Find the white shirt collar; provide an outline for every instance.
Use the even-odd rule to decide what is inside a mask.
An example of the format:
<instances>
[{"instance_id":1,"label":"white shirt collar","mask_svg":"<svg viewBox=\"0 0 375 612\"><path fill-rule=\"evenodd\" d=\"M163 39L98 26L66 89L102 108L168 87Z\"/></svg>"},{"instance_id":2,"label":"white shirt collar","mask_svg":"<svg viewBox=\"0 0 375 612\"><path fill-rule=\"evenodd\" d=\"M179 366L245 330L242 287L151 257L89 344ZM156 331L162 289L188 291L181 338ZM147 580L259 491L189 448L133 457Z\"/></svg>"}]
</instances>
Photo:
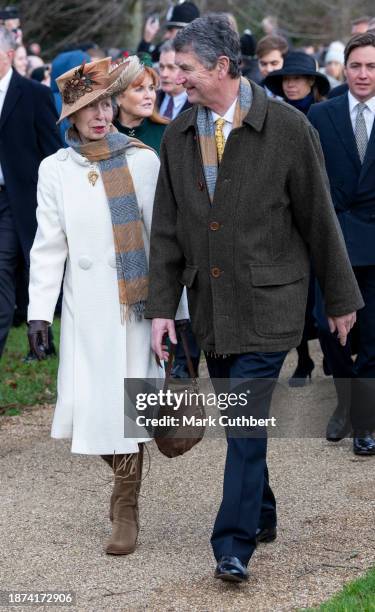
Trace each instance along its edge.
<instances>
[{"instance_id":1,"label":"white shirt collar","mask_svg":"<svg viewBox=\"0 0 375 612\"><path fill-rule=\"evenodd\" d=\"M2 79L0 79L0 91L4 93L6 93L8 89L11 78L12 78L13 70L11 67Z\"/></svg>"},{"instance_id":2,"label":"white shirt collar","mask_svg":"<svg viewBox=\"0 0 375 612\"><path fill-rule=\"evenodd\" d=\"M348 91L349 109L350 113L354 112L353 111L359 103L360 101L356 99L350 91ZM370 110L373 113L375 113L375 96L366 101L366 105Z\"/></svg>"},{"instance_id":3,"label":"white shirt collar","mask_svg":"<svg viewBox=\"0 0 375 612\"><path fill-rule=\"evenodd\" d=\"M187 97L187 95L186 91L182 91L181 93L176 95L177 96L172 96L173 100L174 107L176 107L181 103L185 101Z\"/></svg>"},{"instance_id":4,"label":"white shirt collar","mask_svg":"<svg viewBox=\"0 0 375 612\"><path fill-rule=\"evenodd\" d=\"M219 115L213 111L211 111L213 120L215 122L218 118L222 117L227 122L231 124L233 124L234 116L237 100L237 96L236 98L232 104L223 116Z\"/></svg>"}]
</instances>

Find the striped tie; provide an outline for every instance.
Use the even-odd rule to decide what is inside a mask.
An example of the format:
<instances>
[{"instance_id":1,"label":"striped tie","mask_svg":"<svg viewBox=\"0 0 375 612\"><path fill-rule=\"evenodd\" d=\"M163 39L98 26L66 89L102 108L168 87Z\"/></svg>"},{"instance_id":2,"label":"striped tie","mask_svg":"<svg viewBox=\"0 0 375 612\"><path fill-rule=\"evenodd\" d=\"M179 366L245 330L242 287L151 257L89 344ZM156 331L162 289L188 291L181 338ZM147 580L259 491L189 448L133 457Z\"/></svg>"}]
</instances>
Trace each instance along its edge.
<instances>
[{"instance_id":1,"label":"striped tie","mask_svg":"<svg viewBox=\"0 0 375 612\"><path fill-rule=\"evenodd\" d=\"M362 165L364 160L368 143L368 137L365 119L363 114L365 109L367 108L366 104L362 102L357 104L357 112L355 128L355 137L357 145L359 155Z\"/></svg>"},{"instance_id":2,"label":"striped tie","mask_svg":"<svg viewBox=\"0 0 375 612\"><path fill-rule=\"evenodd\" d=\"M217 150L218 161L219 165L221 161L223 156L225 145L225 140L223 131L223 127L225 123L225 119L221 118L217 118L215 122L215 138Z\"/></svg>"}]
</instances>

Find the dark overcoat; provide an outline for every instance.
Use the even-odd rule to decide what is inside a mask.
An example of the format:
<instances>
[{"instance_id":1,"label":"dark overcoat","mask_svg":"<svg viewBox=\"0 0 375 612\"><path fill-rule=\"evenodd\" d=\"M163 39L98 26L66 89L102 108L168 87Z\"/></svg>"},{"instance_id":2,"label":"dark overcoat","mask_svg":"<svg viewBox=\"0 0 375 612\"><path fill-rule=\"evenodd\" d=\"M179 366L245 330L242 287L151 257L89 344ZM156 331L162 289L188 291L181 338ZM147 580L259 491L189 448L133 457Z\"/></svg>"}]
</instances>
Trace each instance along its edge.
<instances>
[{"instance_id":1,"label":"dark overcoat","mask_svg":"<svg viewBox=\"0 0 375 612\"><path fill-rule=\"evenodd\" d=\"M375 129L372 129L363 164L361 163L350 117L348 93L327 101L313 105L310 109L308 117L319 133L330 183L332 200L341 226L351 262L353 266L375 266Z\"/></svg>"},{"instance_id":2,"label":"dark overcoat","mask_svg":"<svg viewBox=\"0 0 375 612\"><path fill-rule=\"evenodd\" d=\"M62 146L58 129L56 125L57 115L52 94L49 88L35 81L21 76L14 69L5 99L0 119L0 161L17 234L23 253L26 262L28 262L29 254L35 235L37 224L36 220L38 168L42 159L52 154Z\"/></svg>"},{"instance_id":3,"label":"dark overcoat","mask_svg":"<svg viewBox=\"0 0 375 612\"><path fill-rule=\"evenodd\" d=\"M193 330L203 350L227 353L263 352L287 350L299 344L304 324L311 255L316 274L325 296L328 314L339 316L363 307L363 302L347 254L341 231L332 204L319 139L315 130L301 113L287 105L268 98L261 88L252 83L253 98L251 107L242 127L232 130L228 138L219 171L212 206L206 188L196 127L196 108L191 109L180 116L166 129L161 148L161 168L157 188L152 227L150 263L150 288L146 317L174 318L183 285L187 286L189 307Z\"/></svg>"}]
</instances>

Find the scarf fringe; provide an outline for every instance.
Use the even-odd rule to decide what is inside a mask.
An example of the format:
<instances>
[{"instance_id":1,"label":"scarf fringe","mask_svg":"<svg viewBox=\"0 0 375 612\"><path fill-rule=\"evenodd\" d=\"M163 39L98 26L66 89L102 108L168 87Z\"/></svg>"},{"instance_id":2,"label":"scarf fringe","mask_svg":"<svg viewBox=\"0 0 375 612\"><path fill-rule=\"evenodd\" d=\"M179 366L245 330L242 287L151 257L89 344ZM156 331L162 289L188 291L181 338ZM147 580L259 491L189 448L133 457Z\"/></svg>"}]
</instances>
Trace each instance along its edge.
<instances>
[{"instance_id":1,"label":"scarf fringe","mask_svg":"<svg viewBox=\"0 0 375 612\"><path fill-rule=\"evenodd\" d=\"M129 306L126 304L120 304L121 325L125 325L126 322L131 321L142 321L144 317L144 314L146 306L146 301L141 301L136 303Z\"/></svg>"}]
</instances>

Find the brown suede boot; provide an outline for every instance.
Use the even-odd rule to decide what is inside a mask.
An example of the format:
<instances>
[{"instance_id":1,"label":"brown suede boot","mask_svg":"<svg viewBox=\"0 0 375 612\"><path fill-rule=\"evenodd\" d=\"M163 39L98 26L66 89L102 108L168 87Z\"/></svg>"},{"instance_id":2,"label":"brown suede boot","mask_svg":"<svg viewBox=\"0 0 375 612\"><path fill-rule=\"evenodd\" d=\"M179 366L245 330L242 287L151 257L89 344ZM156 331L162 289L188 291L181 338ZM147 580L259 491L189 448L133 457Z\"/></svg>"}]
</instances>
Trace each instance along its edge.
<instances>
[{"instance_id":1,"label":"brown suede boot","mask_svg":"<svg viewBox=\"0 0 375 612\"><path fill-rule=\"evenodd\" d=\"M141 484L143 457L143 444L139 444L139 453L124 455L115 455L115 481L114 488L111 499L113 519L112 534L110 539L107 544L106 549L107 554L123 555L132 553L135 549L139 530L139 519L138 500Z\"/></svg>"}]
</instances>

